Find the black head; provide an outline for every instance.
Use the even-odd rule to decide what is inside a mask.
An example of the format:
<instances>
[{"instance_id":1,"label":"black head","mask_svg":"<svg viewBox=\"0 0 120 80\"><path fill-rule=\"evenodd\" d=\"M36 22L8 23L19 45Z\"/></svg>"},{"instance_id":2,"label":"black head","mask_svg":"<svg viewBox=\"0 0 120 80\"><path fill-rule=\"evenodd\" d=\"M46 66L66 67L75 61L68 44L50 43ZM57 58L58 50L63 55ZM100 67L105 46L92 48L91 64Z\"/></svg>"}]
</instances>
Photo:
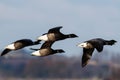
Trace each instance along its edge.
<instances>
[{"instance_id":1,"label":"black head","mask_svg":"<svg viewBox=\"0 0 120 80\"><path fill-rule=\"evenodd\" d=\"M112 40L110 40L111 42L116 43L118 41Z\"/></svg>"},{"instance_id":2,"label":"black head","mask_svg":"<svg viewBox=\"0 0 120 80\"><path fill-rule=\"evenodd\" d=\"M107 40L107 44L112 46L113 45L118 41L112 40L108 41Z\"/></svg>"},{"instance_id":3,"label":"black head","mask_svg":"<svg viewBox=\"0 0 120 80\"><path fill-rule=\"evenodd\" d=\"M73 38L78 37L77 35L73 34L69 34L69 38Z\"/></svg>"},{"instance_id":4,"label":"black head","mask_svg":"<svg viewBox=\"0 0 120 80\"><path fill-rule=\"evenodd\" d=\"M58 49L54 51L57 53L65 53L65 51L61 49Z\"/></svg>"}]
</instances>

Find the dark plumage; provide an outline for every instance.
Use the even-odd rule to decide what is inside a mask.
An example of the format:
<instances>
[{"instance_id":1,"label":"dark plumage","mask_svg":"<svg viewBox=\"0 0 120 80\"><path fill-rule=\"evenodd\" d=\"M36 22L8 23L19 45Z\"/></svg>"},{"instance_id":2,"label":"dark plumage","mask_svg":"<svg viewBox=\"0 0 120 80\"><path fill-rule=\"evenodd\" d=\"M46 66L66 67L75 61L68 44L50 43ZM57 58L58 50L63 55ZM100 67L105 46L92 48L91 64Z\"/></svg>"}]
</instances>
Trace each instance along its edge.
<instances>
[{"instance_id":1,"label":"dark plumage","mask_svg":"<svg viewBox=\"0 0 120 80\"><path fill-rule=\"evenodd\" d=\"M73 34L68 34L66 35L60 32L60 29L63 27L61 26L57 27L54 28L50 29L49 29L48 33L46 33L39 37L38 38L37 40L50 41L54 41L63 40L67 38L72 38L79 37L77 35Z\"/></svg>"},{"instance_id":2,"label":"dark plumage","mask_svg":"<svg viewBox=\"0 0 120 80\"><path fill-rule=\"evenodd\" d=\"M79 47L83 47L83 51L82 62L82 67L86 66L91 57L94 50L95 49L99 52L101 52L103 49L104 45L111 45L111 46L115 44L117 41L113 40L105 40L101 38L95 38L97 39L93 39L86 41L85 42L78 45Z\"/></svg>"},{"instance_id":3,"label":"dark plumage","mask_svg":"<svg viewBox=\"0 0 120 80\"><path fill-rule=\"evenodd\" d=\"M64 50L60 49L55 49L57 50L52 49L51 47L54 42L50 41L45 41L47 42L44 42L40 49L35 49L32 48L30 49L34 50L36 51L31 54L34 56L46 56L58 53L64 53Z\"/></svg>"},{"instance_id":4,"label":"dark plumage","mask_svg":"<svg viewBox=\"0 0 120 80\"><path fill-rule=\"evenodd\" d=\"M28 39L20 39L22 40L18 40L14 42L6 47L5 48L1 54L1 56L2 56L13 50L16 50L21 49L25 47L35 45L40 44L40 41L35 41L33 42L32 40Z\"/></svg>"}]
</instances>

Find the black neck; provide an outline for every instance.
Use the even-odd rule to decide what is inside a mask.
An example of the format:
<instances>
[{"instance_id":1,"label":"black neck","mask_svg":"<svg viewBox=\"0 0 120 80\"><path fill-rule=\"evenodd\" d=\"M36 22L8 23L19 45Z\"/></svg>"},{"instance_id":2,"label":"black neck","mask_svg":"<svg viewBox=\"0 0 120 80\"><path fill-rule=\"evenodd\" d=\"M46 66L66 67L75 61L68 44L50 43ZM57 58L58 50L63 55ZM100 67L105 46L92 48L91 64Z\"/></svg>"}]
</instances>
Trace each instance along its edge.
<instances>
[{"instance_id":1,"label":"black neck","mask_svg":"<svg viewBox=\"0 0 120 80\"><path fill-rule=\"evenodd\" d=\"M65 38L71 38L71 34L67 34L66 36L65 34Z\"/></svg>"}]
</instances>

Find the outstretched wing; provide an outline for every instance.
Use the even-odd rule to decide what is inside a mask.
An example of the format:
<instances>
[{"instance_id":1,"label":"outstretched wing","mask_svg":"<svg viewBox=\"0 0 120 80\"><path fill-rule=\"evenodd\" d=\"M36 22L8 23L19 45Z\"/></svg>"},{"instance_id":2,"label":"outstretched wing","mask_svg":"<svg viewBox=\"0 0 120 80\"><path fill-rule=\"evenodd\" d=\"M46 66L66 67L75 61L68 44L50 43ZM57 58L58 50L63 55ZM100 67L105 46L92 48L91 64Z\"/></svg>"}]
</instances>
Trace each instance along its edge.
<instances>
[{"instance_id":1,"label":"outstretched wing","mask_svg":"<svg viewBox=\"0 0 120 80\"><path fill-rule=\"evenodd\" d=\"M9 49L5 49L1 54L1 56L5 55L6 54L12 50Z\"/></svg>"},{"instance_id":2,"label":"outstretched wing","mask_svg":"<svg viewBox=\"0 0 120 80\"><path fill-rule=\"evenodd\" d=\"M55 41L46 41L46 43L45 41L41 47L41 49L51 47L54 42Z\"/></svg>"},{"instance_id":3,"label":"outstretched wing","mask_svg":"<svg viewBox=\"0 0 120 80\"><path fill-rule=\"evenodd\" d=\"M89 41L88 42L92 44L93 47L97 49L98 52L101 52L103 49L104 43L102 39L93 39Z\"/></svg>"},{"instance_id":4,"label":"outstretched wing","mask_svg":"<svg viewBox=\"0 0 120 80\"><path fill-rule=\"evenodd\" d=\"M82 61L82 67L86 66L88 63L88 62L90 59L94 50L94 48L88 49L83 48L83 52Z\"/></svg>"},{"instance_id":5,"label":"outstretched wing","mask_svg":"<svg viewBox=\"0 0 120 80\"><path fill-rule=\"evenodd\" d=\"M55 41L47 41L43 43L40 49L30 48L32 50L36 51L41 49L45 49L46 48L51 47L54 42Z\"/></svg>"},{"instance_id":6,"label":"outstretched wing","mask_svg":"<svg viewBox=\"0 0 120 80\"><path fill-rule=\"evenodd\" d=\"M99 44L95 44L95 46L94 47L98 50L96 51L101 52L103 49L103 44L97 43Z\"/></svg>"},{"instance_id":7,"label":"outstretched wing","mask_svg":"<svg viewBox=\"0 0 120 80\"><path fill-rule=\"evenodd\" d=\"M60 30L62 27L63 26L59 26L54 28L49 29L48 33L56 33L60 32Z\"/></svg>"}]
</instances>

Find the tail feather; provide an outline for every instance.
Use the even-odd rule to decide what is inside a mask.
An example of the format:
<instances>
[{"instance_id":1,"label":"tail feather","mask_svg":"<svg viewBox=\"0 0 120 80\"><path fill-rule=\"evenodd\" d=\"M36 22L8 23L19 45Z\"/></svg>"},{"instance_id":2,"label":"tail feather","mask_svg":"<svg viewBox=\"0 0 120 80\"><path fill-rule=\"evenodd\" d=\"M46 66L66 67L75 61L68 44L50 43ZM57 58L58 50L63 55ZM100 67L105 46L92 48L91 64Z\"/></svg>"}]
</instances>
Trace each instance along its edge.
<instances>
[{"instance_id":1,"label":"tail feather","mask_svg":"<svg viewBox=\"0 0 120 80\"><path fill-rule=\"evenodd\" d=\"M35 45L40 44L41 40L38 40L34 41L34 43Z\"/></svg>"},{"instance_id":2,"label":"tail feather","mask_svg":"<svg viewBox=\"0 0 120 80\"><path fill-rule=\"evenodd\" d=\"M110 41L106 41L106 45L111 45L111 46L115 44L117 41L113 40L108 40Z\"/></svg>"}]
</instances>

